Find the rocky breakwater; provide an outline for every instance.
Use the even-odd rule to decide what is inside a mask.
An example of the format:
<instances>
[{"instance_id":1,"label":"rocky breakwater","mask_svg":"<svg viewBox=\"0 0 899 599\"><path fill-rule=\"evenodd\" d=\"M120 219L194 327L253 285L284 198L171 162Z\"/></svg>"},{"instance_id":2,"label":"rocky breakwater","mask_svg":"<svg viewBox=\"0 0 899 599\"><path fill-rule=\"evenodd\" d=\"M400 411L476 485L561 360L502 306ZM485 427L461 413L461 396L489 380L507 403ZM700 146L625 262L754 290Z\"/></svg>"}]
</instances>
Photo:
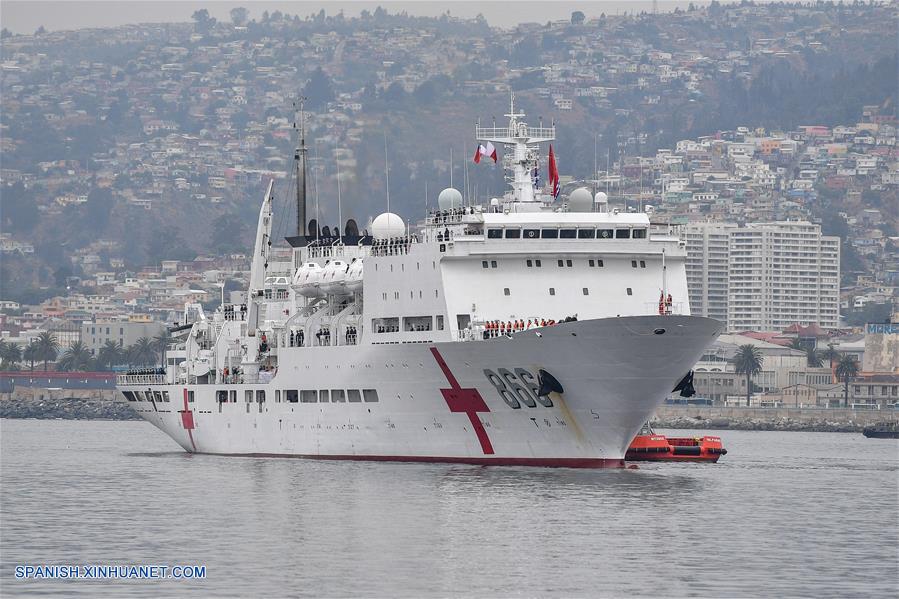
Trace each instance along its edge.
<instances>
[{"instance_id":1,"label":"rocky breakwater","mask_svg":"<svg viewBox=\"0 0 899 599\"><path fill-rule=\"evenodd\" d=\"M658 410L651 423L655 428L686 429L715 429L822 432L861 432L866 426L898 419L899 414L889 410L820 409L814 408L796 409L774 408L733 408L664 406Z\"/></svg>"},{"instance_id":2,"label":"rocky breakwater","mask_svg":"<svg viewBox=\"0 0 899 599\"><path fill-rule=\"evenodd\" d=\"M16 388L13 392L0 395L0 418L14 418L84 420L139 420L140 418L127 404L115 400L115 392L110 390L57 390Z\"/></svg>"}]
</instances>

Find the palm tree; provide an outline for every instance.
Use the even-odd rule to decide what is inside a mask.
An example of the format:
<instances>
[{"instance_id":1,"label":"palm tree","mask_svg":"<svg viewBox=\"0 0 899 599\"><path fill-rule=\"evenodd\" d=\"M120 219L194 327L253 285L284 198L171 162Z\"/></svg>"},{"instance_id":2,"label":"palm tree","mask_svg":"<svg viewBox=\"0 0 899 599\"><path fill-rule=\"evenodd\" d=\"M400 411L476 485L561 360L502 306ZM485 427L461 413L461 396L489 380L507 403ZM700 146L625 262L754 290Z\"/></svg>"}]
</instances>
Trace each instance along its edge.
<instances>
[{"instance_id":1,"label":"palm tree","mask_svg":"<svg viewBox=\"0 0 899 599\"><path fill-rule=\"evenodd\" d=\"M97 356L96 363L98 369L110 369L124 361L125 351L121 342L115 342L111 340L107 340L98 352Z\"/></svg>"},{"instance_id":2,"label":"palm tree","mask_svg":"<svg viewBox=\"0 0 899 599\"><path fill-rule=\"evenodd\" d=\"M17 363L22 359L20 347L15 343L8 343L4 340L0 340L0 367L4 370L17 370Z\"/></svg>"},{"instance_id":3,"label":"palm tree","mask_svg":"<svg viewBox=\"0 0 899 599\"><path fill-rule=\"evenodd\" d=\"M44 365L44 371L48 371L48 362L56 360L59 350L59 344L57 338L50 331L42 331L39 335L36 341L37 349L37 359L43 361Z\"/></svg>"},{"instance_id":4,"label":"palm tree","mask_svg":"<svg viewBox=\"0 0 899 599\"><path fill-rule=\"evenodd\" d=\"M821 358L829 361L829 366L831 371L834 372L834 363L841 358L841 354L837 351L832 343L821 353Z\"/></svg>"},{"instance_id":5,"label":"palm tree","mask_svg":"<svg viewBox=\"0 0 899 599\"><path fill-rule=\"evenodd\" d=\"M858 363L854 357L850 355L843 355L840 359L836 367L836 375L844 384L844 407L848 407L848 402L849 384L850 380L858 374L859 370Z\"/></svg>"},{"instance_id":6,"label":"palm tree","mask_svg":"<svg viewBox=\"0 0 899 599\"><path fill-rule=\"evenodd\" d=\"M159 356L160 363L164 366L165 362L165 353L171 340L171 335L167 326L163 328L152 340L152 345L154 350Z\"/></svg>"},{"instance_id":7,"label":"palm tree","mask_svg":"<svg viewBox=\"0 0 899 599\"><path fill-rule=\"evenodd\" d=\"M737 352L731 360L735 367L735 372L745 374L746 376L746 396L747 406L749 406L751 401L752 377L761 371L762 367L762 357L760 352L753 344L746 344L739 347Z\"/></svg>"},{"instance_id":8,"label":"palm tree","mask_svg":"<svg viewBox=\"0 0 899 599\"><path fill-rule=\"evenodd\" d=\"M37 344L33 339L23 352L23 360L29 362L30 366L30 371L34 372L34 365L35 361L40 359Z\"/></svg>"},{"instance_id":9,"label":"palm tree","mask_svg":"<svg viewBox=\"0 0 899 599\"><path fill-rule=\"evenodd\" d=\"M81 341L77 341L68 348L59 361L59 367L61 370L76 371L80 371L89 370L92 365L92 360L90 352L87 348Z\"/></svg>"},{"instance_id":10,"label":"palm tree","mask_svg":"<svg viewBox=\"0 0 899 599\"><path fill-rule=\"evenodd\" d=\"M155 363L156 352L154 351L152 341L147 337L141 337L131 346L128 349L129 360L132 365L141 366L147 366Z\"/></svg>"},{"instance_id":11,"label":"palm tree","mask_svg":"<svg viewBox=\"0 0 899 599\"><path fill-rule=\"evenodd\" d=\"M823 367L823 361L822 354L813 348L809 347L805 351L807 359L807 365L810 367Z\"/></svg>"}]
</instances>

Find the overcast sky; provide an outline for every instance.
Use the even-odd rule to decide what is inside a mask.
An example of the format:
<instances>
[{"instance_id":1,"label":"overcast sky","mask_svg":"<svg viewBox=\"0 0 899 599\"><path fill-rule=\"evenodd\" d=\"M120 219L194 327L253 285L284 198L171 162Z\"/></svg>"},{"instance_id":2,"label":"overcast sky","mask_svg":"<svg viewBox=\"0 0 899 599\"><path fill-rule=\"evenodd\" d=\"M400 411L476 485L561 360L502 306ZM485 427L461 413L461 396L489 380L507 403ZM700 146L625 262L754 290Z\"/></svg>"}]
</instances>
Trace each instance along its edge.
<instances>
[{"instance_id":1,"label":"overcast sky","mask_svg":"<svg viewBox=\"0 0 899 599\"><path fill-rule=\"evenodd\" d=\"M363 8L371 10L380 5L392 13L404 10L415 15L436 16L449 9L452 15L471 18L481 12L491 25L512 26L521 22L543 22L570 17L571 11L580 10L589 18L603 13L612 14L637 11L652 11L653 0L581 1L559 0L525 1L508 0L439 2L426 0L408 0L404 2L378 1L347 2L339 0L297 1L244 0L240 1L166 0L147 1L143 0L0 0L0 24L15 33L32 33L41 25L50 30L104 27L146 22L187 22L195 10L205 8L218 20L228 20L230 9L241 5L249 9L251 18L257 18L266 10L305 16L324 8L327 14L336 14L342 9L347 16L358 15ZM672 10L677 6L686 8L690 1L670 0L658 0L659 11ZM701 0L693 0L696 5L707 4Z\"/></svg>"}]
</instances>

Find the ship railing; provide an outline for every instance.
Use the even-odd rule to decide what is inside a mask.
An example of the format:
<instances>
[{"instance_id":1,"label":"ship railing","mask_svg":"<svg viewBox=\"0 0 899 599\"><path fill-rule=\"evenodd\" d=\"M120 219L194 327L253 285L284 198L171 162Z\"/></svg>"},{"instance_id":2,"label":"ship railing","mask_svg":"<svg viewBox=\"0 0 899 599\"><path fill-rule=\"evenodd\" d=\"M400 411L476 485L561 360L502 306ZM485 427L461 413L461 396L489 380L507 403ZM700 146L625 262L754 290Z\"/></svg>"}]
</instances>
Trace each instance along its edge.
<instances>
[{"instance_id":1,"label":"ship railing","mask_svg":"<svg viewBox=\"0 0 899 599\"><path fill-rule=\"evenodd\" d=\"M662 305L661 302L644 302L644 308L648 314L671 315L680 315L685 314L686 306L685 302L673 302Z\"/></svg>"},{"instance_id":2,"label":"ship railing","mask_svg":"<svg viewBox=\"0 0 899 599\"><path fill-rule=\"evenodd\" d=\"M476 138L482 140L493 140L513 138L530 138L555 139L555 127L533 127L529 126L524 123L518 123L517 127L513 128L505 127L476 127Z\"/></svg>"},{"instance_id":3,"label":"ship railing","mask_svg":"<svg viewBox=\"0 0 899 599\"><path fill-rule=\"evenodd\" d=\"M116 378L118 385L157 385L166 384L166 375L162 374L118 374Z\"/></svg>"}]
</instances>

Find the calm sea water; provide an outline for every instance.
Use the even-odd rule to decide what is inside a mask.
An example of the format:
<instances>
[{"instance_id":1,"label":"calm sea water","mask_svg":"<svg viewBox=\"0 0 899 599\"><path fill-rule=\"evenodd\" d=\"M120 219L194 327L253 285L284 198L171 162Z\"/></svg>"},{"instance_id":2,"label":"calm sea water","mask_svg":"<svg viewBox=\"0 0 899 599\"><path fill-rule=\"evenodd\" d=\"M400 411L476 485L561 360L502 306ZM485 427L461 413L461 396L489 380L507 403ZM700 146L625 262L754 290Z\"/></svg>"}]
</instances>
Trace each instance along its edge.
<instances>
[{"instance_id":1,"label":"calm sea water","mask_svg":"<svg viewBox=\"0 0 899 599\"><path fill-rule=\"evenodd\" d=\"M730 453L716 465L642 465L639 470L590 471L188 456L149 424L132 422L4 421L0 422L0 593L3 597L57 594L68 596L367 596L716 596L897 596L899 584L899 441L864 439L860 434L727 432L722 435ZM13 575L15 564L98 564L201 564L207 567L207 579L188 581L17 581Z\"/></svg>"}]
</instances>

